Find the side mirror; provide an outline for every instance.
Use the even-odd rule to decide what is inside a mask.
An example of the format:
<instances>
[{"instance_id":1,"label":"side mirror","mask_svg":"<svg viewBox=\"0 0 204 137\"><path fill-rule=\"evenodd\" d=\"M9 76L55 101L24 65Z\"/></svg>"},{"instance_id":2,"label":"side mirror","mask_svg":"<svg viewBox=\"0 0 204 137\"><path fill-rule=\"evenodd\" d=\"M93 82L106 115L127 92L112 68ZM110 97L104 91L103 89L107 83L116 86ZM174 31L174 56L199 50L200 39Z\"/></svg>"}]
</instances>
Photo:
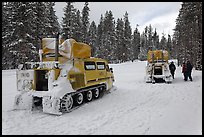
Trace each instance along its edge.
<instances>
[{"instance_id":1,"label":"side mirror","mask_svg":"<svg viewBox=\"0 0 204 137\"><path fill-rule=\"evenodd\" d=\"M110 70L113 74L113 68L110 68Z\"/></svg>"}]
</instances>

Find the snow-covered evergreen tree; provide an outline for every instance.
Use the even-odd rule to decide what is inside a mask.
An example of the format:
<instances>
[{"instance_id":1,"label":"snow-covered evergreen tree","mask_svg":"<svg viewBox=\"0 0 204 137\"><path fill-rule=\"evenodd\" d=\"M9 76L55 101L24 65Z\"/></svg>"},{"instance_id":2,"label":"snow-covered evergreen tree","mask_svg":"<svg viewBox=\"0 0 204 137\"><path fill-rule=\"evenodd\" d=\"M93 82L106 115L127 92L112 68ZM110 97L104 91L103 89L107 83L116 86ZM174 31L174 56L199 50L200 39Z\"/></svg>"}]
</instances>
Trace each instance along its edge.
<instances>
[{"instance_id":1,"label":"snow-covered evergreen tree","mask_svg":"<svg viewBox=\"0 0 204 137\"><path fill-rule=\"evenodd\" d=\"M86 43L87 41L87 36L89 25L89 12L90 10L88 6L88 2L85 2L85 4L82 11L82 29L81 27L82 35L82 41Z\"/></svg>"},{"instance_id":2,"label":"snow-covered evergreen tree","mask_svg":"<svg viewBox=\"0 0 204 137\"><path fill-rule=\"evenodd\" d=\"M12 13L11 8L12 10L12 3L8 2L2 2L2 69L8 69L12 66L10 61L12 57L11 58L11 53L9 51L11 47L10 48L9 44L11 40L12 30L12 24L10 23L11 21Z\"/></svg>"},{"instance_id":3,"label":"snow-covered evergreen tree","mask_svg":"<svg viewBox=\"0 0 204 137\"><path fill-rule=\"evenodd\" d=\"M9 61L11 65L10 69L11 68L17 68L17 65L24 62L29 61L33 61L35 58L35 54L37 53L35 45L33 44L34 36L34 29L33 25L34 21L34 13L32 10L32 4L27 2L11 2L9 5L11 12L11 16L10 23L11 29L10 27L11 32L8 32L11 34L9 39L9 43L8 45L9 49L8 49L10 54L11 58Z\"/></svg>"},{"instance_id":4,"label":"snow-covered evergreen tree","mask_svg":"<svg viewBox=\"0 0 204 137\"><path fill-rule=\"evenodd\" d=\"M167 40L164 33L162 33L162 36L159 44L162 50L168 50L167 47Z\"/></svg>"},{"instance_id":5,"label":"snow-covered evergreen tree","mask_svg":"<svg viewBox=\"0 0 204 137\"><path fill-rule=\"evenodd\" d=\"M154 45L153 44L153 36L152 38L153 34L153 30L152 32L153 29L151 25L151 23L148 28L147 34L148 33L147 35L148 37L147 45L148 43L149 50L152 50Z\"/></svg>"},{"instance_id":6,"label":"snow-covered evergreen tree","mask_svg":"<svg viewBox=\"0 0 204 137\"><path fill-rule=\"evenodd\" d=\"M96 57L98 57L103 58L104 56L103 55L104 43L103 45L104 33L104 19L102 14L101 13L100 21L97 28L97 37L96 41L97 45L95 53Z\"/></svg>"},{"instance_id":7,"label":"snow-covered evergreen tree","mask_svg":"<svg viewBox=\"0 0 204 137\"><path fill-rule=\"evenodd\" d=\"M7 2L2 5L4 9L3 10L3 16L2 37L3 41L2 43L3 51L6 53L3 53L2 64L3 68L6 69L17 68L17 66L21 63L23 63L29 61L38 61L38 50L40 47L41 43L41 39L45 37L49 37L48 34L50 34L50 29L47 28L50 28L55 29L55 24L53 24L58 22L50 22L56 20L52 18L49 13L50 13L54 16L55 13L51 11L48 5L50 4L43 2Z\"/></svg>"},{"instance_id":8,"label":"snow-covered evergreen tree","mask_svg":"<svg viewBox=\"0 0 204 137\"><path fill-rule=\"evenodd\" d=\"M123 62L123 58L124 52L123 48L124 46L124 23L123 19L119 19L118 17L116 25L116 47L117 51L115 51L117 59L116 63L117 62L118 63Z\"/></svg>"},{"instance_id":9,"label":"snow-covered evergreen tree","mask_svg":"<svg viewBox=\"0 0 204 137\"><path fill-rule=\"evenodd\" d=\"M57 19L57 16L56 16L54 8L53 8L55 4L55 2L47 2L46 5L46 11L48 19L48 24L46 29L47 33L47 36L45 37L56 37L56 34L60 32L60 27L59 23Z\"/></svg>"},{"instance_id":10,"label":"snow-covered evergreen tree","mask_svg":"<svg viewBox=\"0 0 204 137\"><path fill-rule=\"evenodd\" d=\"M133 55L132 59L134 60L139 58L138 57L140 50L140 33L137 27L139 25L137 25L134 31L133 36L132 42L132 46L133 50L132 48Z\"/></svg>"},{"instance_id":11,"label":"snow-covered evergreen tree","mask_svg":"<svg viewBox=\"0 0 204 137\"><path fill-rule=\"evenodd\" d=\"M124 50L124 61L127 61L132 60L131 53L132 53L131 49L132 49L131 41L132 37L132 31L128 17L128 13L126 12L124 16L124 47L125 45Z\"/></svg>"},{"instance_id":12,"label":"snow-covered evergreen tree","mask_svg":"<svg viewBox=\"0 0 204 137\"><path fill-rule=\"evenodd\" d=\"M33 7L32 9L34 12L34 21L35 21L33 25L34 28L35 26L35 29L33 29L37 32L36 35L37 35L36 39L37 41L37 37L40 38L42 38L47 37L48 33L47 29L49 26L49 22L48 15L47 10L48 12L46 2L33 2L35 3L31 3Z\"/></svg>"},{"instance_id":13,"label":"snow-covered evergreen tree","mask_svg":"<svg viewBox=\"0 0 204 137\"><path fill-rule=\"evenodd\" d=\"M91 46L92 50L91 49L92 53L92 54L90 55L95 56L96 52L95 54L96 50L96 45L97 33L97 29L96 25L94 21L92 21L89 29L87 39L89 41L87 41L90 46Z\"/></svg>"},{"instance_id":14,"label":"snow-covered evergreen tree","mask_svg":"<svg viewBox=\"0 0 204 137\"><path fill-rule=\"evenodd\" d=\"M155 50L159 49L159 35L157 35L157 32L155 27L155 29L152 39L153 37L153 50Z\"/></svg>"},{"instance_id":15,"label":"snow-covered evergreen tree","mask_svg":"<svg viewBox=\"0 0 204 137\"><path fill-rule=\"evenodd\" d=\"M73 22L75 15L74 17L76 9L74 9L73 2L66 2L67 4L65 8L64 9L64 17L62 17L62 39L67 39L72 38L73 34L73 26L74 20Z\"/></svg>"},{"instance_id":16,"label":"snow-covered evergreen tree","mask_svg":"<svg viewBox=\"0 0 204 137\"><path fill-rule=\"evenodd\" d=\"M179 50L177 57L178 57L178 62L181 63L184 61L189 60L190 60L195 67L197 69L202 70L202 16L202 2L183 2L182 5L181 10L180 8L179 14L176 20L176 25L174 30L175 30L173 39L175 44L174 47L176 47L175 50Z\"/></svg>"},{"instance_id":17,"label":"snow-covered evergreen tree","mask_svg":"<svg viewBox=\"0 0 204 137\"><path fill-rule=\"evenodd\" d=\"M78 9L74 15L75 16L73 20L73 25L74 23L73 28L73 37L76 41L81 42L82 42L82 24L80 12Z\"/></svg>"},{"instance_id":18,"label":"snow-covered evergreen tree","mask_svg":"<svg viewBox=\"0 0 204 137\"><path fill-rule=\"evenodd\" d=\"M144 32L143 30L143 34L142 32L140 39L141 38L140 42L141 40L140 52L138 56L138 59L141 60L146 60L147 58L147 54L149 46L148 48L147 45L147 34L146 36L147 31L147 27L146 27Z\"/></svg>"},{"instance_id":19,"label":"snow-covered evergreen tree","mask_svg":"<svg viewBox=\"0 0 204 137\"><path fill-rule=\"evenodd\" d=\"M104 43L104 47L103 51L104 50L103 54L104 54L103 56L109 61L111 61L112 60L114 55L112 54L114 54L113 51L115 43L115 29L114 18L112 12L113 11L106 11L104 19L104 40L103 45Z\"/></svg>"},{"instance_id":20,"label":"snow-covered evergreen tree","mask_svg":"<svg viewBox=\"0 0 204 137\"><path fill-rule=\"evenodd\" d=\"M169 53L169 58L172 58L172 42L171 37L168 33L167 46L167 50Z\"/></svg>"}]
</instances>

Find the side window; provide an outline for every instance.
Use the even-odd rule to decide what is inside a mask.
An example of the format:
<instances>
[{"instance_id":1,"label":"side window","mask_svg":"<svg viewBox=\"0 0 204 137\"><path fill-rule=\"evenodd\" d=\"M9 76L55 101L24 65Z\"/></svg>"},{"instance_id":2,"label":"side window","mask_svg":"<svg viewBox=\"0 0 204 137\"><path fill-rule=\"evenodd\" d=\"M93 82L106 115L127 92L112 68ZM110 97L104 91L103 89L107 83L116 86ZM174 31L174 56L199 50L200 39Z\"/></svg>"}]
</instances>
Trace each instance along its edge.
<instances>
[{"instance_id":1,"label":"side window","mask_svg":"<svg viewBox=\"0 0 204 137\"><path fill-rule=\"evenodd\" d=\"M95 70L96 68L95 62L84 62L84 66L85 70Z\"/></svg>"},{"instance_id":2,"label":"side window","mask_svg":"<svg viewBox=\"0 0 204 137\"><path fill-rule=\"evenodd\" d=\"M97 69L100 70L105 70L105 62L97 62Z\"/></svg>"}]
</instances>

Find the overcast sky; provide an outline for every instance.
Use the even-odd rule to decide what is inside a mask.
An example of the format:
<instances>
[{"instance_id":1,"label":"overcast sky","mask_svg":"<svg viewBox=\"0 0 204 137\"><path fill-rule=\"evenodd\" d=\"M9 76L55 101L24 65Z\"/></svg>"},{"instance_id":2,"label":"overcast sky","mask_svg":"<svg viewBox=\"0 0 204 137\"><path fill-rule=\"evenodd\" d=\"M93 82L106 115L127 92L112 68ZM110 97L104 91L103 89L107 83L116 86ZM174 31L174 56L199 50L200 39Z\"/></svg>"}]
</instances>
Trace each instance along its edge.
<instances>
[{"instance_id":1,"label":"overcast sky","mask_svg":"<svg viewBox=\"0 0 204 137\"><path fill-rule=\"evenodd\" d=\"M181 7L181 2L89 2L89 6L90 10L89 14L90 16L90 24L93 20L98 25L100 18L101 14L104 15L106 11L111 10L113 14L115 22L119 18L123 18L126 11L127 11L129 15L128 15L131 26L133 30L135 29L137 24L140 26L138 28L141 34L144 30L145 26L149 26L150 23L154 29L155 27L161 38L161 36L163 32L167 35L168 34L172 35L173 34L173 30L175 26L175 21L178 15L179 11ZM63 10L67 3L63 2L56 2L55 9L60 22L61 23L64 12ZM82 10L84 6L84 2L75 2L73 6L81 11L83 11Z\"/></svg>"}]
</instances>

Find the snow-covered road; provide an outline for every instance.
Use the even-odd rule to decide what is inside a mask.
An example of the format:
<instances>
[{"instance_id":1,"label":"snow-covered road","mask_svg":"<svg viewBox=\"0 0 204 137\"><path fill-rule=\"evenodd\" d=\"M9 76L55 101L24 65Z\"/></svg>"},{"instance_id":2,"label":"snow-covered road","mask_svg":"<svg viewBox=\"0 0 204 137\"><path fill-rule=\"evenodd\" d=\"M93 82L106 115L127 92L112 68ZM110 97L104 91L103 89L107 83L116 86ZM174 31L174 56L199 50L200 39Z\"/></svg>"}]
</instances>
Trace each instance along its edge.
<instances>
[{"instance_id":1,"label":"snow-covered road","mask_svg":"<svg viewBox=\"0 0 204 137\"><path fill-rule=\"evenodd\" d=\"M193 78L193 82L188 81L184 82L180 67L178 67L172 84L158 83L155 84L145 83L144 79L146 62L144 61L137 61L135 62L128 62L120 64L110 64L114 71L115 78L114 89L109 94L105 94L102 98L85 104L79 108L69 113L64 114L60 116L51 115L42 113L40 110L32 111L25 110L13 111L14 98L17 93L16 88L16 79L15 70L2 71L2 134L32 134L36 135L43 134L53 135L57 134L64 135L70 135L87 134L96 135L100 134L105 135L122 134L124 135L139 134L202 134L202 71L193 70L192 74Z\"/></svg>"}]
</instances>

